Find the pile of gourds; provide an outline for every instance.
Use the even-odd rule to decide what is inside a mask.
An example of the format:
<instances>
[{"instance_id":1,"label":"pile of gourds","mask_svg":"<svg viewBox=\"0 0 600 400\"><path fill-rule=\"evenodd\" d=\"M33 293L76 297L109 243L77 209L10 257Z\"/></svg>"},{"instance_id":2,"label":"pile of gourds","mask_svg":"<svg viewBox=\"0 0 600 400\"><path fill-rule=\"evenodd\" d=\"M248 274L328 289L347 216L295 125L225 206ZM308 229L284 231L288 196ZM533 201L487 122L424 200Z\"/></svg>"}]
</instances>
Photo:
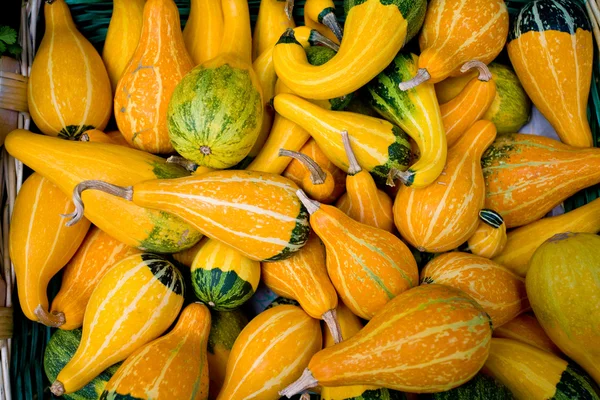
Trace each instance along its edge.
<instances>
[{"instance_id":1,"label":"pile of gourds","mask_svg":"<svg viewBox=\"0 0 600 400\"><path fill-rule=\"evenodd\" d=\"M28 99L31 117L43 135L17 129L6 137L6 151L35 171L22 185L14 206L9 241L21 308L29 319L57 328L47 348L44 363L53 394L74 399L279 399L309 392L324 399L398 399L415 392L424 398L517 399L600 399L596 383L600 383L600 237L600 199L560 216L542 217L575 192L600 182L600 149L594 148L586 113L593 58L592 28L583 7L574 0L536 0L526 4L511 24L504 0L345 0L345 26L338 24L331 0L306 0L303 27L290 18L293 1L263 0L252 38L247 0L191 0L191 16L182 32L174 0L116 0L102 57L76 29L64 0L45 1L46 30L30 72ZM529 119L530 99L557 131L561 140L516 133ZM254 295L260 282L280 298L249 321L240 308ZM62 287L50 304L46 292L49 280L62 269ZM512 67L493 62L506 44ZM412 39L418 39L420 56L402 49ZM436 254L419 272L417 263L427 252ZM119 131L103 133L113 114Z\"/></svg>"}]
</instances>

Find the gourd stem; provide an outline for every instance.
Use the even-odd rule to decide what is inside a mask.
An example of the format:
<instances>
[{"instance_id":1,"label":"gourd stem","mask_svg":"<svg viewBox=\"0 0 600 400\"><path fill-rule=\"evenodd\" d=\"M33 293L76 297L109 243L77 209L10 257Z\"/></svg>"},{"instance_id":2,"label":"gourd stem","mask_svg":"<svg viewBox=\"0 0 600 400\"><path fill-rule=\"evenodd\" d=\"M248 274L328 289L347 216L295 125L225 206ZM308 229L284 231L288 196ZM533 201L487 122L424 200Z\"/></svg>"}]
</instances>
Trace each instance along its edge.
<instances>
[{"instance_id":1,"label":"gourd stem","mask_svg":"<svg viewBox=\"0 0 600 400\"><path fill-rule=\"evenodd\" d=\"M415 175L414 171L409 170L405 171L401 171L394 168L391 168L387 176L386 185L393 187L395 186L394 179L400 179L403 184L410 187L414 180L414 175Z\"/></svg>"},{"instance_id":2,"label":"gourd stem","mask_svg":"<svg viewBox=\"0 0 600 400\"><path fill-rule=\"evenodd\" d=\"M171 156L165 161L168 163L176 164L181 166L187 170L192 173L196 171L199 165L195 163L180 156Z\"/></svg>"},{"instance_id":3,"label":"gourd stem","mask_svg":"<svg viewBox=\"0 0 600 400\"><path fill-rule=\"evenodd\" d=\"M284 149L279 149L279 156L285 156L293 158L297 160L310 172L311 176L311 182L315 185L320 185L324 184L327 177L326 173L322 169L313 159L302 153L288 150Z\"/></svg>"},{"instance_id":4,"label":"gourd stem","mask_svg":"<svg viewBox=\"0 0 600 400\"><path fill-rule=\"evenodd\" d=\"M278 393L280 396L284 396L290 398L296 394L300 393L310 388L317 386L318 382L313 376L310 370L306 368L299 379Z\"/></svg>"},{"instance_id":5,"label":"gourd stem","mask_svg":"<svg viewBox=\"0 0 600 400\"><path fill-rule=\"evenodd\" d=\"M480 61L476 60L472 60L467 62L461 67L460 72L464 73L470 70L470 69L477 68L479 72L478 79L479 80L484 82L488 82L492 79L492 75L489 69L486 64Z\"/></svg>"},{"instance_id":6,"label":"gourd stem","mask_svg":"<svg viewBox=\"0 0 600 400\"><path fill-rule=\"evenodd\" d=\"M48 312L39 304L34 311L34 315L38 318L39 322L46 326L57 328L61 326L66 323L64 313L60 312Z\"/></svg>"},{"instance_id":7,"label":"gourd stem","mask_svg":"<svg viewBox=\"0 0 600 400\"><path fill-rule=\"evenodd\" d=\"M343 339L340 326L337 317L337 313L335 309L331 309L322 315L322 320L324 320L336 344L341 342Z\"/></svg>"},{"instance_id":8,"label":"gourd stem","mask_svg":"<svg viewBox=\"0 0 600 400\"><path fill-rule=\"evenodd\" d=\"M304 393L300 396L300 400L310 400L310 396L309 394L305 392L306 393Z\"/></svg>"},{"instance_id":9,"label":"gourd stem","mask_svg":"<svg viewBox=\"0 0 600 400\"><path fill-rule=\"evenodd\" d=\"M342 137L342 141L344 146L345 152L348 159L349 167L347 173L352 176L362 171L362 169L359 164L357 159L352 149L349 136L347 130L343 130L341 133Z\"/></svg>"},{"instance_id":10,"label":"gourd stem","mask_svg":"<svg viewBox=\"0 0 600 400\"><path fill-rule=\"evenodd\" d=\"M504 222L502 216L497 212L493 210L487 209L483 209L479 211L479 219L485 223L493 228L498 229Z\"/></svg>"},{"instance_id":11,"label":"gourd stem","mask_svg":"<svg viewBox=\"0 0 600 400\"><path fill-rule=\"evenodd\" d=\"M431 77L427 70L423 68L419 68L416 75L408 81L399 83L399 90L406 91L412 89L424 82L428 81Z\"/></svg>"},{"instance_id":12,"label":"gourd stem","mask_svg":"<svg viewBox=\"0 0 600 400\"><path fill-rule=\"evenodd\" d=\"M88 180L80 183L74 188L72 200L75 206L75 212L68 214L63 214L62 217L70 218L66 225L67 226L71 226L73 225L83 218L84 212L84 205L81 196L82 192L89 189L99 190L112 195L117 196L129 201L132 201L133 197L133 186L122 187L98 180Z\"/></svg>"},{"instance_id":13,"label":"gourd stem","mask_svg":"<svg viewBox=\"0 0 600 400\"><path fill-rule=\"evenodd\" d=\"M63 384L59 381L55 381L50 387L50 391L56 396L62 396L64 393L65 395L65 389Z\"/></svg>"},{"instance_id":14,"label":"gourd stem","mask_svg":"<svg viewBox=\"0 0 600 400\"><path fill-rule=\"evenodd\" d=\"M309 43L312 45L317 45L319 44L329 48L337 52L339 51L339 45L316 30L312 29L310 34Z\"/></svg>"},{"instance_id":15,"label":"gourd stem","mask_svg":"<svg viewBox=\"0 0 600 400\"><path fill-rule=\"evenodd\" d=\"M296 194L309 213L310 215L314 214L320 207L320 203L311 199L306 195L302 189L297 189Z\"/></svg>"},{"instance_id":16,"label":"gourd stem","mask_svg":"<svg viewBox=\"0 0 600 400\"><path fill-rule=\"evenodd\" d=\"M87 133L83 133L80 137L79 141L84 142L89 142L90 140L89 135Z\"/></svg>"},{"instance_id":17,"label":"gourd stem","mask_svg":"<svg viewBox=\"0 0 600 400\"><path fill-rule=\"evenodd\" d=\"M294 2L294 0L286 0L285 9L285 13L288 19L291 20L292 20L293 16Z\"/></svg>"},{"instance_id":18,"label":"gourd stem","mask_svg":"<svg viewBox=\"0 0 600 400\"><path fill-rule=\"evenodd\" d=\"M334 34L340 43L341 43L343 35L343 30L338 21L334 13L333 12L329 12L323 16L321 23L329 28Z\"/></svg>"}]
</instances>

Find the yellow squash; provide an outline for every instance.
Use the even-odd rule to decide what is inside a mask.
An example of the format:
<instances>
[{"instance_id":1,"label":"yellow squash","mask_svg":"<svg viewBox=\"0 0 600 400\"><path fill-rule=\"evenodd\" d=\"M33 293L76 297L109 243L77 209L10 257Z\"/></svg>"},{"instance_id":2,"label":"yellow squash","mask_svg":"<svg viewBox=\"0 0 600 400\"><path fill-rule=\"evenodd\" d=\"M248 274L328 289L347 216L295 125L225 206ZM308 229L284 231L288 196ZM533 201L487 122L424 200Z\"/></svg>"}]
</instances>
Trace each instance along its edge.
<instances>
[{"instance_id":1,"label":"yellow squash","mask_svg":"<svg viewBox=\"0 0 600 400\"><path fill-rule=\"evenodd\" d=\"M221 0L191 0L190 5L190 13L183 32L183 36L186 48L194 64L198 65L215 57L219 54L224 31L224 24Z\"/></svg>"},{"instance_id":2,"label":"yellow squash","mask_svg":"<svg viewBox=\"0 0 600 400\"><path fill-rule=\"evenodd\" d=\"M304 5L304 20L305 26L318 31L325 36L336 43L341 43L343 32L342 28L337 20L335 13L335 3L331 0L307 0Z\"/></svg>"},{"instance_id":3,"label":"yellow squash","mask_svg":"<svg viewBox=\"0 0 600 400\"><path fill-rule=\"evenodd\" d=\"M85 385L106 368L125 359L138 349L159 336L174 322L183 304L183 280L178 270L170 263L159 256L148 253L142 253L123 259L106 273L94 290L87 306L83 324L81 342L74 356L60 372L50 389L53 394L59 396L66 393L73 393Z\"/></svg>"},{"instance_id":4,"label":"yellow squash","mask_svg":"<svg viewBox=\"0 0 600 400\"><path fill-rule=\"evenodd\" d=\"M547 352L552 353L560 357L564 357L559 348L555 345L545 332L534 315L531 313L525 313L518 316L501 326L494 329L493 337L516 340L538 348Z\"/></svg>"},{"instance_id":5,"label":"yellow squash","mask_svg":"<svg viewBox=\"0 0 600 400\"><path fill-rule=\"evenodd\" d=\"M255 60L268 49L272 49L279 38L287 29L295 27L294 19L287 12L288 1L283 0L261 0L257 18L254 30L252 45L252 59Z\"/></svg>"},{"instance_id":6,"label":"yellow squash","mask_svg":"<svg viewBox=\"0 0 600 400\"><path fill-rule=\"evenodd\" d=\"M44 10L46 30L32 65L27 90L29 111L37 127L46 135L76 138L85 131L93 128L104 129L111 115L112 96L109 77L100 56L92 45L82 34L78 32L67 5L64 0L56 0L44 3Z\"/></svg>"},{"instance_id":7,"label":"yellow squash","mask_svg":"<svg viewBox=\"0 0 600 400\"><path fill-rule=\"evenodd\" d=\"M265 311L257 316L244 328L236 340L231 352L228 362L225 382L217 400L244 399L279 399L278 392L295 380L306 366L313 355L322 348L322 334L318 320L311 318L299 307L288 305L280 305Z\"/></svg>"},{"instance_id":8,"label":"yellow squash","mask_svg":"<svg viewBox=\"0 0 600 400\"><path fill-rule=\"evenodd\" d=\"M490 259L495 257L502 252L506 245L507 241L506 226L501 216L493 210L484 209L479 212L479 217L480 221L476 231L468 240L468 248L473 254Z\"/></svg>"},{"instance_id":9,"label":"yellow squash","mask_svg":"<svg viewBox=\"0 0 600 400\"><path fill-rule=\"evenodd\" d=\"M65 323L65 315L60 312L50 313L47 288L51 278L68 262L84 239L91 223L86 219L83 220L81 226L66 227L62 215L74 208L72 201L53 183L39 174L33 173L23 184L15 202L8 242L11 260L15 271L18 290L19 304L26 317L33 321L38 321L46 325L57 327Z\"/></svg>"}]
</instances>

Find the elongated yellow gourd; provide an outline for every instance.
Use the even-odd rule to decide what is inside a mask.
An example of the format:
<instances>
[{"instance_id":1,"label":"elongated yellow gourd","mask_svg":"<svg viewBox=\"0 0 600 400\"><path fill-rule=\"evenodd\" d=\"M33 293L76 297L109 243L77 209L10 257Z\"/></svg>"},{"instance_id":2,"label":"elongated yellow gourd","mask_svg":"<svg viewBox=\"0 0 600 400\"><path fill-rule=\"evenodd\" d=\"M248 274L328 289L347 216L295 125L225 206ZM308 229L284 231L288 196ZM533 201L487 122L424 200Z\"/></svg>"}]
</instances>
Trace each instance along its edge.
<instances>
[{"instance_id":1,"label":"elongated yellow gourd","mask_svg":"<svg viewBox=\"0 0 600 400\"><path fill-rule=\"evenodd\" d=\"M76 138L85 131L93 128L104 129L111 115L112 94L108 74L100 56L92 45L82 34L78 32L67 5L64 0L56 0L44 3L44 10L46 31L32 65L27 89L29 111L37 127L46 135Z\"/></svg>"},{"instance_id":2,"label":"elongated yellow gourd","mask_svg":"<svg viewBox=\"0 0 600 400\"><path fill-rule=\"evenodd\" d=\"M265 311L253 319L242 331L236 340L231 352L228 362L225 382L217 400L242 399L254 398L259 399L273 399L278 398L277 393L296 379L308 363L310 359L322 347L322 334L318 320L311 318L299 307L288 305L281 305Z\"/></svg>"},{"instance_id":3,"label":"elongated yellow gourd","mask_svg":"<svg viewBox=\"0 0 600 400\"><path fill-rule=\"evenodd\" d=\"M92 294L87 307L84 319L81 342L74 356L60 372L50 389L56 396L77 391L109 366L125 359L139 348L162 334L176 318L183 304L183 281L180 273L172 264L159 256L147 252L125 258L114 266L100 281Z\"/></svg>"},{"instance_id":4,"label":"elongated yellow gourd","mask_svg":"<svg viewBox=\"0 0 600 400\"><path fill-rule=\"evenodd\" d=\"M319 203L309 198L299 189L298 196L310 213L310 226L324 243L326 248L326 260L327 270L332 282L343 301L355 314L365 319L370 319L392 299L399 294L417 285L418 273L415 260L407 246L399 239L391 233L353 220L337 208Z\"/></svg>"},{"instance_id":5,"label":"elongated yellow gourd","mask_svg":"<svg viewBox=\"0 0 600 400\"><path fill-rule=\"evenodd\" d=\"M335 3L331 0L306 0L304 7L304 20L305 26L318 31L329 39L338 43L342 41L343 30L336 18L335 11Z\"/></svg>"},{"instance_id":6,"label":"elongated yellow gourd","mask_svg":"<svg viewBox=\"0 0 600 400\"><path fill-rule=\"evenodd\" d=\"M507 243L502 252L498 255L494 257L494 261L501 264L520 276L525 277L528 269L531 257L540 245L555 235L564 232L569 232L596 233L600 232L600 199L597 199L585 205L561 215L553 217L544 218L513 230L507 234Z\"/></svg>"},{"instance_id":7,"label":"elongated yellow gourd","mask_svg":"<svg viewBox=\"0 0 600 400\"><path fill-rule=\"evenodd\" d=\"M113 9L103 49L102 58L106 67L110 80L113 92L116 90L117 84L135 51L139 41L142 28L143 16L143 9L146 0L115 0L113 3Z\"/></svg>"},{"instance_id":8,"label":"elongated yellow gourd","mask_svg":"<svg viewBox=\"0 0 600 400\"><path fill-rule=\"evenodd\" d=\"M468 240L468 248L473 254L490 259L495 257L502 252L507 242L506 226L502 217L496 212L492 210L484 209L479 212L479 217L480 221L476 231Z\"/></svg>"},{"instance_id":9,"label":"elongated yellow gourd","mask_svg":"<svg viewBox=\"0 0 600 400\"><path fill-rule=\"evenodd\" d=\"M16 276L20 306L26 317L33 321L38 321L46 325L57 327L65 323L65 315L59 312L49 314L49 303L46 291L51 278L68 262L84 239L90 225L89 220L83 219L81 226L65 227L62 215L73 209L73 202L57 186L39 174L33 173L23 184L15 202L9 238L9 249Z\"/></svg>"},{"instance_id":10,"label":"elongated yellow gourd","mask_svg":"<svg viewBox=\"0 0 600 400\"><path fill-rule=\"evenodd\" d=\"M336 207L353 219L364 224L392 232L394 228L393 213L393 203L389 196L384 192L378 189L371 175L361 168L353 152L348 133L343 130L342 137L345 150L349 163L348 174L346 178L346 192L336 204Z\"/></svg>"},{"instance_id":11,"label":"elongated yellow gourd","mask_svg":"<svg viewBox=\"0 0 600 400\"><path fill-rule=\"evenodd\" d=\"M552 341L545 332L535 316L531 313L525 313L516 317L510 321L494 329L493 337L510 339L522 342L538 348L547 352L552 353L560 357L564 357L563 353Z\"/></svg>"},{"instance_id":12,"label":"elongated yellow gourd","mask_svg":"<svg viewBox=\"0 0 600 400\"><path fill-rule=\"evenodd\" d=\"M207 356L207 345L211 322L211 314L206 307L198 303L188 305L182 312L176 324L170 332L140 348L125 361L108 382L101 397L108 399L121 397L137 399L154 398L177 399L204 400L208 399L209 375Z\"/></svg>"},{"instance_id":13,"label":"elongated yellow gourd","mask_svg":"<svg viewBox=\"0 0 600 400\"><path fill-rule=\"evenodd\" d=\"M278 77L297 94L306 98L323 100L346 95L362 87L388 66L405 43L408 31L417 30L426 7L426 1L410 1L400 0L389 3L378 0L368 0L366 1L349 1L346 7L346 20L344 28L344 39L336 56L328 62L320 66L311 66L301 46L294 37L293 32L289 30L283 35L275 46L273 56Z\"/></svg>"},{"instance_id":14,"label":"elongated yellow gourd","mask_svg":"<svg viewBox=\"0 0 600 400\"><path fill-rule=\"evenodd\" d=\"M265 0L260 2L259 12L254 29L252 45L252 60L256 59L265 51L273 47L281 35L289 28L295 28L295 23L291 15L287 15L287 2L284 0Z\"/></svg>"},{"instance_id":15,"label":"elongated yellow gourd","mask_svg":"<svg viewBox=\"0 0 600 400\"><path fill-rule=\"evenodd\" d=\"M61 288L52 302L51 310L52 314L64 313L65 322L59 329L70 330L78 328L83 324L85 310L94 289L100 280L114 264L132 255L141 253L141 251L118 241L94 226L88 233L85 239L75 254L65 267L62 279ZM65 221L61 221L62 226Z\"/></svg>"},{"instance_id":16,"label":"elongated yellow gourd","mask_svg":"<svg viewBox=\"0 0 600 400\"><path fill-rule=\"evenodd\" d=\"M290 258L278 262L262 263L262 278L265 285L275 293L280 296L297 300L304 311L313 318L324 320L336 342L340 342L343 338L337 321L336 310L338 303L338 297L336 291L327 274L325 258L325 249L318 236L312 234L304 247Z\"/></svg>"},{"instance_id":17,"label":"elongated yellow gourd","mask_svg":"<svg viewBox=\"0 0 600 400\"><path fill-rule=\"evenodd\" d=\"M500 265L488 259L467 253L451 252L439 256L430 261L421 272L421 282L426 284L433 283L451 286L464 291L479 303L489 315L495 328L500 326L514 318L521 313L530 309L525 288L525 281Z\"/></svg>"},{"instance_id":18,"label":"elongated yellow gourd","mask_svg":"<svg viewBox=\"0 0 600 400\"><path fill-rule=\"evenodd\" d=\"M344 171L348 170L349 165L342 141L341 132L345 130L349 133L352 143L357 143L352 147L360 166L380 180L385 180L391 168L402 171L406 170L410 157L410 145L405 134L396 126L384 120L350 112L326 110L310 102L292 94L280 94L275 97L274 104L276 111L284 117L306 129L315 140L321 149L336 166Z\"/></svg>"},{"instance_id":19,"label":"elongated yellow gourd","mask_svg":"<svg viewBox=\"0 0 600 400\"><path fill-rule=\"evenodd\" d=\"M219 55L224 29L223 13L221 0L192 0L190 3L190 13L183 32L183 36L186 48L191 58L195 65L201 64Z\"/></svg>"}]
</instances>

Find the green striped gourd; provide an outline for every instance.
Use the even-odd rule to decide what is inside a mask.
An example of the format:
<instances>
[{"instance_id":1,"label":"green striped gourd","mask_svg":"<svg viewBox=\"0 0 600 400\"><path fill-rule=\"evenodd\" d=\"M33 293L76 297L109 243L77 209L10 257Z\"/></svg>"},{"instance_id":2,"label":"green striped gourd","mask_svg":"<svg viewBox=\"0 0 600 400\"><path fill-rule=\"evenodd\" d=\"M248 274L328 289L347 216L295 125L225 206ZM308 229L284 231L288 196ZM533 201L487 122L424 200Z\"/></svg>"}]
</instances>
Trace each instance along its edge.
<instances>
[{"instance_id":1,"label":"green striped gourd","mask_svg":"<svg viewBox=\"0 0 600 400\"><path fill-rule=\"evenodd\" d=\"M514 398L511 392L504 384L493 378L479 372L475 377L468 382L454 389L448 391L418 396L420 400L513 400Z\"/></svg>"}]
</instances>

